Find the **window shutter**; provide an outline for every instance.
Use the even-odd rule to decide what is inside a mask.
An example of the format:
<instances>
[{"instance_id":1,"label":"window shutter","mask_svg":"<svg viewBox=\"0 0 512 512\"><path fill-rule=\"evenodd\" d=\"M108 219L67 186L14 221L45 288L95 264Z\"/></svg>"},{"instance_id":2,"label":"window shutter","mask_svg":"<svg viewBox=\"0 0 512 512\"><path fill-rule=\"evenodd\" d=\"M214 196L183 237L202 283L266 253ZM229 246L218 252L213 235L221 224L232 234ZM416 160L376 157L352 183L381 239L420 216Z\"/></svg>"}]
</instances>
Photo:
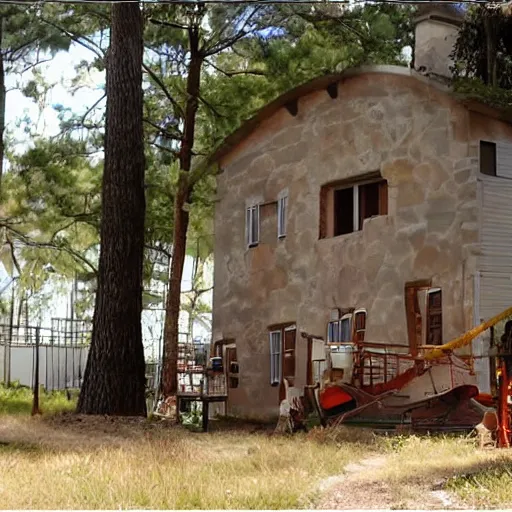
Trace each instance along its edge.
<instances>
[{"instance_id":1,"label":"window shutter","mask_svg":"<svg viewBox=\"0 0 512 512\"><path fill-rule=\"evenodd\" d=\"M283 377L287 379L288 382L292 387L294 383L295 371L295 366L296 362L295 355L296 333L296 329L292 329L288 330L285 329L284 336L284 344L283 367Z\"/></svg>"},{"instance_id":2,"label":"window shutter","mask_svg":"<svg viewBox=\"0 0 512 512\"><path fill-rule=\"evenodd\" d=\"M442 345L442 298L441 289L433 291L429 291L427 298L427 345Z\"/></svg>"},{"instance_id":3,"label":"window shutter","mask_svg":"<svg viewBox=\"0 0 512 512\"><path fill-rule=\"evenodd\" d=\"M287 195L283 197L279 198L278 203L278 238L286 237L286 227L287 205L288 200Z\"/></svg>"},{"instance_id":4,"label":"window shutter","mask_svg":"<svg viewBox=\"0 0 512 512\"><path fill-rule=\"evenodd\" d=\"M361 342L364 341L365 336L366 324L366 311L356 311L354 315L355 329L356 339Z\"/></svg>"},{"instance_id":5,"label":"window shutter","mask_svg":"<svg viewBox=\"0 0 512 512\"><path fill-rule=\"evenodd\" d=\"M246 209L246 245L249 247L259 244L259 223L260 225L259 216L259 205L255 205L250 207Z\"/></svg>"},{"instance_id":6,"label":"window shutter","mask_svg":"<svg viewBox=\"0 0 512 512\"><path fill-rule=\"evenodd\" d=\"M239 371L239 367L237 358L236 347L227 347L226 350L226 367L229 379L228 380L229 388L237 388L239 381L238 377Z\"/></svg>"},{"instance_id":7,"label":"window shutter","mask_svg":"<svg viewBox=\"0 0 512 512\"><path fill-rule=\"evenodd\" d=\"M500 142L502 141L496 143L496 168L495 175L506 178L512 178L512 144L507 142Z\"/></svg>"}]
</instances>

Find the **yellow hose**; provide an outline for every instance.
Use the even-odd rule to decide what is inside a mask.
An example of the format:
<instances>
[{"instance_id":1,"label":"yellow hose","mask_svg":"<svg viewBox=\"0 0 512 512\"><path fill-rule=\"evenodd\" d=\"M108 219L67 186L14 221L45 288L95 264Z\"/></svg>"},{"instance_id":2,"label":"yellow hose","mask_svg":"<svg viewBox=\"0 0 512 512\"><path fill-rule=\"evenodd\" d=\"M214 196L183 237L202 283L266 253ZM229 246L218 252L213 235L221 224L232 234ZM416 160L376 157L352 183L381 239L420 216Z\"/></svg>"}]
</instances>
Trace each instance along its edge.
<instances>
[{"instance_id":1,"label":"yellow hose","mask_svg":"<svg viewBox=\"0 0 512 512\"><path fill-rule=\"evenodd\" d=\"M480 334L502 320L512 315L512 306L501 313L483 323L451 341L434 349L431 350L424 355L424 360L431 360L443 357L446 353L465 346L467 345Z\"/></svg>"}]
</instances>

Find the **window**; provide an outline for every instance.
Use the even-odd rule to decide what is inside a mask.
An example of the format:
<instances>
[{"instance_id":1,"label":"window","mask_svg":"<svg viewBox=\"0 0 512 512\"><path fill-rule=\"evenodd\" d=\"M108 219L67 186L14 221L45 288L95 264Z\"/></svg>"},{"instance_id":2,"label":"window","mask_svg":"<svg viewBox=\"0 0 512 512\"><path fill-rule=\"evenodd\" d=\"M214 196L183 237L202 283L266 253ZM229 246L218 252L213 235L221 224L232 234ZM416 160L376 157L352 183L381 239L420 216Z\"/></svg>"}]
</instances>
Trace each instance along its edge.
<instances>
[{"instance_id":1,"label":"window","mask_svg":"<svg viewBox=\"0 0 512 512\"><path fill-rule=\"evenodd\" d=\"M327 343L335 343L346 342L351 341L352 335L352 314L346 314L339 320L329 322L328 326Z\"/></svg>"},{"instance_id":2,"label":"window","mask_svg":"<svg viewBox=\"0 0 512 512\"><path fill-rule=\"evenodd\" d=\"M480 141L480 173L492 176L496 176L497 174L496 170L497 166L496 149L496 144L492 142Z\"/></svg>"},{"instance_id":3,"label":"window","mask_svg":"<svg viewBox=\"0 0 512 512\"><path fill-rule=\"evenodd\" d=\"M280 384L281 380L282 370L282 355L281 351L282 339L282 334L281 329L277 331L272 331L269 333L270 337L270 383L272 386L276 386Z\"/></svg>"},{"instance_id":4,"label":"window","mask_svg":"<svg viewBox=\"0 0 512 512\"><path fill-rule=\"evenodd\" d=\"M272 386L277 386L281 384L284 378L287 380L290 386L294 385L296 361L295 355L296 333L296 325L288 325L282 327L274 328L269 332L270 346L270 382Z\"/></svg>"},{"instance_id":5,"label":"window","mask_svg":"<svg viewBox=\"0 0 512 512\"><path fill-rule=\"evenodd\" d=\"M277 212L278 222L278 238L284 238L286 235L286 226L287 204L288 200L287 196L283 196L278 199L278 208Z\"/></svg>"},{"instance_id":6,"label":"window","mask_svg":"<svg viewBox=\"0 0 512 512\"><path fill-rule=\"evenodd\" d=\"M440 288L432 288L430 279L408 283L406 283L405 290L405 298L407 325L410 350L411 355L416 355L420 346L424 344L429 345L440 345L443 343L442 326L442 293Z\"/></svg>"},{"instance_id":7,"label":"window","mask_svg":"<svg viewBox=\"0 0 512 512\"><path fill-rule=\"evenodd\" d=\"M259 205L255 205L250 207L246 209L246 241L247 247L252 247L257 246L259 242L260 220L260 209Z\"/></svg>"},{"instance_id":8,"label":"window","mask_svg":"<svg viewBox=\"0 0 512 512\"><path fill-rule=\"evenodd\" d=\"M379 215L388 215L388 196L387 181L382 179L379 174L372 173L357 183L344 182L322 186L320 201L320 238L339 236L363 229L364 220Z\"/></svg>"}]
</instances>

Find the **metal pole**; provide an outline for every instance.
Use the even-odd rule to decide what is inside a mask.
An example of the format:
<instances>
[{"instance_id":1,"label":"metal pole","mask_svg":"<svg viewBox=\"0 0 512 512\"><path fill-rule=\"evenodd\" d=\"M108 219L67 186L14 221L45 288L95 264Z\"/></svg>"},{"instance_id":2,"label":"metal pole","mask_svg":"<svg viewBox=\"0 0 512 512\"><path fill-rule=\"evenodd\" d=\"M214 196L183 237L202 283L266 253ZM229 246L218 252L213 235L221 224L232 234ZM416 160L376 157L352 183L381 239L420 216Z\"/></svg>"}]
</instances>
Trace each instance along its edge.
<instances>
[{"instance_id":1,"label":"metal pole","mask_svg":"<svg viewBox=\"0 0 512 512\"><path fill-rule=\"evenodd\" d=\"M13 279L12 283L11 300L11 305L9 327L9 338L8 345L6 340L6 342L4 355L5 359L4 363L5 367L4 379L8 387L10 385L11 369L11 350L12 342L13 326L14 318L15 296L15 289L14 285L15 281Z\"/></svg>"},{"instance_id":2,"label":"metal pole","mask_svg":"<svg viewBox=\"0 0 512 512\"><path fill-rule=\"evenodd\" d=\"M36 326L35 347L36 352L35 355L35 362L34 383L33 404L32 411L32 415L41 414L39 407L39 348L40 332L40 328Z\"/></svg>"}]
</instances>

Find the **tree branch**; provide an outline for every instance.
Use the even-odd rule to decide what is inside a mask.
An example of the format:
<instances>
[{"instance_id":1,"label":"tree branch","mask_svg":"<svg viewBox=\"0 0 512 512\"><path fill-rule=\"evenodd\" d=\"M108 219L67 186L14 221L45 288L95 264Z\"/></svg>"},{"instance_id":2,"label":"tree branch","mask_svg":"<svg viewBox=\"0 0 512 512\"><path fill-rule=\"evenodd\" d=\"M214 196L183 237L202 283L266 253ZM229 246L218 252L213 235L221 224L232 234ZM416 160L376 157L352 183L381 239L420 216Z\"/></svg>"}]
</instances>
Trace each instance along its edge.
<instances>
[{"instance_id":1,"label":"tree branch","mask_svg":"<svg viewBox=\"0 0 512 512\"><path fill-rule=\"evenodd\" d=\"M60 31L72 40L92 52L96 54L100 59L104 59L106 53L100 48L90 39L84 36L77 36L65 29L44 18L39 18L44 22Z\"/></svg>"},{"instance_id":2,"label":"tree branch","mask_svg":"<svg viewBox=\"0 0 512 512\"><path fill-rule=\"evenodd\" d=\"M146 72L161 89L164 94L171 103L179 117L181 118L185 117L183 111L179 104L173 99L170 93L165 85L161 79L153 72L149 66L143 63L142 67Z\"/></svg>"},{"instance_id":3,"label":"tree branch","mask_svg":"<svg viewBox=\"0 0 512 512\"><path fill-rule=\"evenodd\" d=\"M207 60L206 63L211 66L218 71L226 76L226 77L230 78L237 75L246 75L265 76L268 74L267 73L261 70L257 70L235 71L226 71L220 68L216 65L211 62L212 61Z\"/></svg>"},{"instance_id":4,"label":"tree branch","mask_svg":"<svg viewBox=\"0 0 512 512\"><path fill-rule=\"evenodd\" d=\"M32 240L20 231L16 230L9 226L5 226L9 231L15 235L17 239L25 245L31 247L46 248L65 252L69 254L76 259L80 261L91 269L94 274L97 274L97 270L92 263L91 263L84 257L79 253L75 251L69 247L63 246L59 246L55 244L46 242L37 242Z\"/></svg>"},{"instance_id":5,"label":"tree branch","mask_svg":"<svg viewBox=\"0 0 512 512\"><path fill-rule=\"evenodd\" d=\"M153 18L149 18L149 20L148 21L154 24L159 25L165 26L182 30L187 30L188 27L180 25L175 23L157 20Z\"/></svg>"}]
</instances>

